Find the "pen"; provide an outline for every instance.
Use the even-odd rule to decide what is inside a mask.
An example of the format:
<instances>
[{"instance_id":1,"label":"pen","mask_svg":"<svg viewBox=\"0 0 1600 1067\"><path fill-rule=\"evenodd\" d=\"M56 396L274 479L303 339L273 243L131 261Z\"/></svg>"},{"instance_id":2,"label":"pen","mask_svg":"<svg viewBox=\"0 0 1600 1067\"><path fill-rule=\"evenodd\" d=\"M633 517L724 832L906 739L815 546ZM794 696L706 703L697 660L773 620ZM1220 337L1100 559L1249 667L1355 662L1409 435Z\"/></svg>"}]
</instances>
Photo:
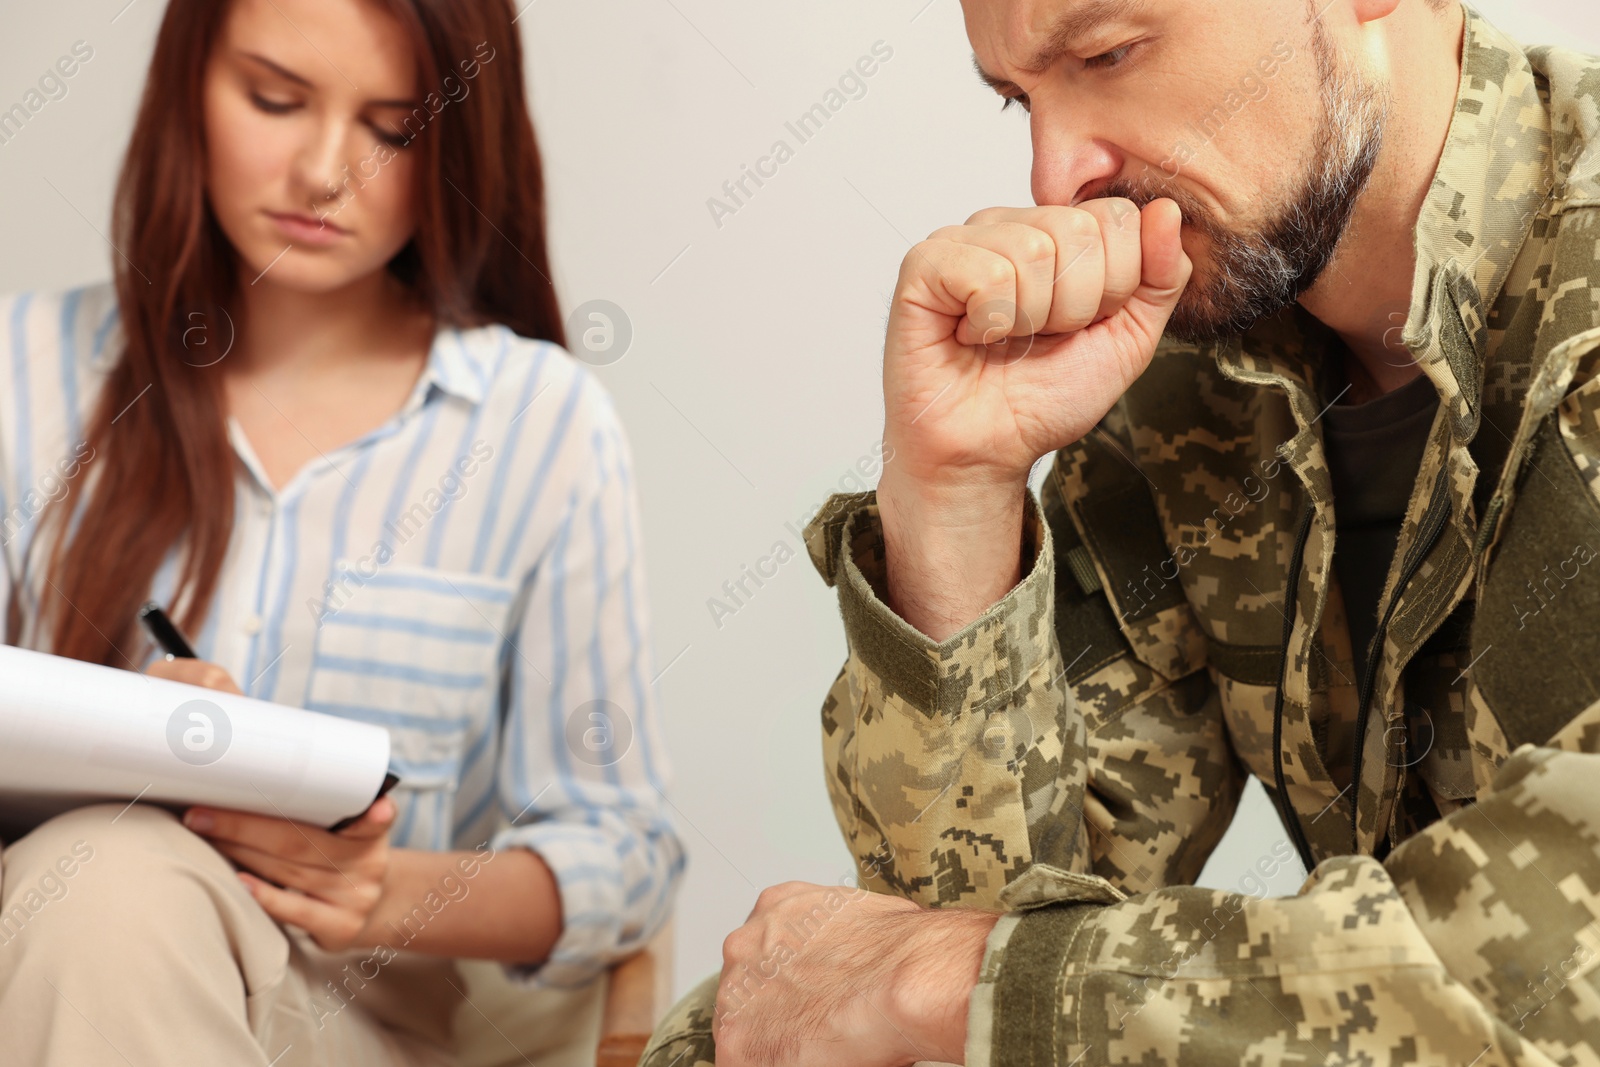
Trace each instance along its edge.
<instances>
[{"instance_id":1,"label":"pen","mask_svg":"<svg viewBox=\"0 0 1600 1067\"><path fill-rule=\"evenodd\" d=\"M198 658L197 654L181 631L156 601L149 601L139 610L139 619L151 636L167 654L168 659L179 658L194 659Z\"/></svg>"}]
</instances>

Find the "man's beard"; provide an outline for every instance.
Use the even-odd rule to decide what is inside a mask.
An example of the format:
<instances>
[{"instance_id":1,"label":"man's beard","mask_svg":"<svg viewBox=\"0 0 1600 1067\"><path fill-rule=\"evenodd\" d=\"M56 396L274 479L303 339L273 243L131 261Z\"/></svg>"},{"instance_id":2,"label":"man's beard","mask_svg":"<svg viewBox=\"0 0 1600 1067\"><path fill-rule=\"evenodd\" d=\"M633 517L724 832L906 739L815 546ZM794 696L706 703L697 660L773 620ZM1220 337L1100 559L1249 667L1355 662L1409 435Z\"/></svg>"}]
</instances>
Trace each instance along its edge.
<instances>
[{"instance_id":1,"label":"man's beard","mask_svg":"<svg viewBox=\"0 0 1600 1067\"><path fill-rule=\"evenodd\" d=\"M1286 308L1315 283L1330 262L1376 164L1382 141L1388 102L1383 91L1367 82L1359 69L1342 69L1336 50L1320 24L1313 21L1312 45L1318 72L1322 119L1312 141L1310 161L1299 192L1264 227L1241 234L1219 223L1202 202L1175 184L1138 178L1115 180L1100 195L1129 198L1142 207L1156 198L1172 198L1182 210L1185 222L1208 237L1210 257L1206 272L1197 272L1169 321L1167 332L1181 340L1202 343L1240 334L1259 320Z\"/></svg>"}]
</instances>

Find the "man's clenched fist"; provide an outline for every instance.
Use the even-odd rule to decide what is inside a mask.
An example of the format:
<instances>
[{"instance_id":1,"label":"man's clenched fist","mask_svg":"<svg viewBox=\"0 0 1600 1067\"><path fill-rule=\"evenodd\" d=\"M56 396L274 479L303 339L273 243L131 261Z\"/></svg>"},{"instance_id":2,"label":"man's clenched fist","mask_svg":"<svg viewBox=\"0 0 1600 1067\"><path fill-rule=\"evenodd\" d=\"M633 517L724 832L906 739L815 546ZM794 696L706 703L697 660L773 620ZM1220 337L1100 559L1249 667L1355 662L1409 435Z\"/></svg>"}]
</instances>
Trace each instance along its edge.
<instances>
[{"instance_id":1,"label":"man's clenched fist","mask_svg":"<svg viewBox=\"0 0 1600 1067\"><path fill-rule=\"evenodd\" d=\"M890 315L885 356L886 435L904 475L945 485L1022 481L1037 459L1086 435L1146 367L1193 269L1179 241L1181 215L1176 203L1159 199L1141 210L1126 199L1100 199L1076 207L992 208L973 215L965 225L942 228L912 249L903 261Z\"/></svg>"},{"instance_id":2,"label":"man's clenched fist","mask_svg":"<svg viewBox=\"0 0 1600 1067\"><path fill-rule=\"evenodd\" d=\"M902 266L890 314L884 361L885 444L896 460L885 469L877 494L885 543L890 607L921 633L940 642L970 623L1020 581L1022 516L1028 476L1035 461L1087 435L1148 365L1193 270L1181 244L1182 213L1173 200L1155 200L1141 211L1127 199L1100 199L1075 207L995 208L976 213L965 225L941 229L911 249Z\"/></svg>"}]
</instances>

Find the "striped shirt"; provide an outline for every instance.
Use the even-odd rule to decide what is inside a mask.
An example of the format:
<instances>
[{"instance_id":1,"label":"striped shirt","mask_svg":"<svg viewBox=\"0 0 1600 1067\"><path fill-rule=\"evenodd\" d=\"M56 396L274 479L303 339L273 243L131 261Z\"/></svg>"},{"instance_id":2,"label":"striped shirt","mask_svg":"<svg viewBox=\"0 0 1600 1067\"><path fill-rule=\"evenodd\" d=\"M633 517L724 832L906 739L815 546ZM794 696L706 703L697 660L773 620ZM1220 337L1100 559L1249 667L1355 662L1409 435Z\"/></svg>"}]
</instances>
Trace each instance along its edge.
<instances>
[{"instance_id":1,"label":"striped shirt","mask_svg":"<svg viewBox=\"0 0 1600 1067\"><path fill-rule=\"evenodd\" d=\"M646 594L630 448L610 398L591 373L560 347L494 327L438 330L424 371L400 411L382 426L304 466L281 491L275 490L235 420L227 428L237 458L235 526L218 589L194 642L201 657L227 669L247 695L387 727L400 785L391 843L413 849L528 847L545 859L558 883L565 925L549 959L539 966L508 965L508 976L536 985L578 985L651 937L666 917L685 862L681 844L665 817L667 764L653 689ZM121 344L120 314L110 285L95 285L58 294L26 293L0 299L0 538L5 544L0 596L23 580L23 630L11 643L49 651L37 619L44 545L34 550L27 579L18 578L45 500L95 485L82 428ZM150 597L170 605L177 574L175 549L153 580ZM66 487L75 468L90 480Z\"/></svg>"}]
</instances>

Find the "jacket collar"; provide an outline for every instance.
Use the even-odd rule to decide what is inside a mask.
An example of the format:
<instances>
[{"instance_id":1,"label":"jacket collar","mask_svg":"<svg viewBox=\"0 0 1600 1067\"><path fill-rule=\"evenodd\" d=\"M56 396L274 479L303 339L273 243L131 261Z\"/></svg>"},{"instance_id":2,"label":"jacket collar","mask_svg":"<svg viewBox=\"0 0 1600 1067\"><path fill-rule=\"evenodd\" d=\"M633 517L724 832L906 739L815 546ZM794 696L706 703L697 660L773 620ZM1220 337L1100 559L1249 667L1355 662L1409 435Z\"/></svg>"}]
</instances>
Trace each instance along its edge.
<instances>
[{"instance_id":1,"label":"jacket collar","mask_svg":"<svg viewBox=\"0 0 1600 1067\"><path fill-rule=\"evenodd\" d=\"M1459 90L1441 159L1414 231L1417 260L1403 340L1443 398L1457 442L1469 441L1478 428L1484 364L1489 350L1488 309L1493 306L1551 188L1549 117L1538 92L1533 69L1519 45L1466 6ZM1247 383L1287 385L1297 421L1305 428L1315 421L1321 404L1316 382L1321 352L1333 334L1297 305L1216 346L1215 355L1225 376Z\"/></svg>"}]
</instances>

